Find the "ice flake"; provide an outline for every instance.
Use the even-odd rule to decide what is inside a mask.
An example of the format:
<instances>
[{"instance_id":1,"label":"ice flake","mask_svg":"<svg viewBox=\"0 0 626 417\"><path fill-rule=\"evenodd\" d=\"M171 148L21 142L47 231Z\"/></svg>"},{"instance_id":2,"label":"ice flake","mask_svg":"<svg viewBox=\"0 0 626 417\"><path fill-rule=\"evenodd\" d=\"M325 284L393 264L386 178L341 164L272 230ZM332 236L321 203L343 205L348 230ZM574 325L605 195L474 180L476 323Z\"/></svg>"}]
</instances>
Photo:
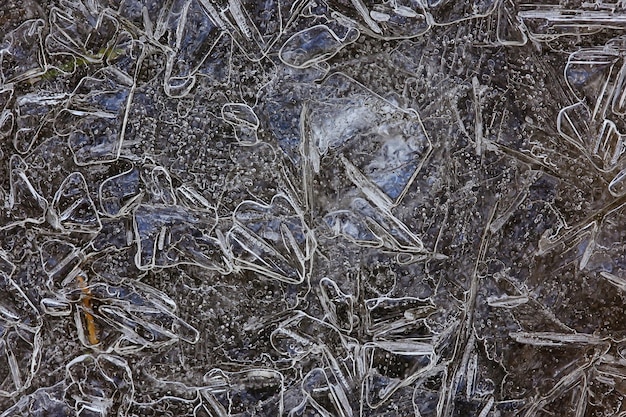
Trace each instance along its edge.
<instances>
[{"instance_id":1,"label":"ice flake","mask_svg":"<svg viewBox=\"0 0 626 417\"><path fill-rule=\"evenodd\" d=\"M34 377L39 365L41 350L41 332L42 322L38 312L19 286L4 272L0 272L0 397L11 397L22 392L29 387Z\"/></svg>"},{"instance_id":2,"label":"ice flake","mask_svg":"<svg viewBox=\"0 0 626 417\"><path fill-rule=\"evenodd\" d=\"M311 232L303 220L303 214L290 198L285 195L276 195L268 205L251 202L243 202L236 210L234 214L234 224L227 236L234 259L236 265L242 268L253 270L265 276L289 283L301 283L307 276L315 246L315 241Z\"/></svg>"}]
</instances>

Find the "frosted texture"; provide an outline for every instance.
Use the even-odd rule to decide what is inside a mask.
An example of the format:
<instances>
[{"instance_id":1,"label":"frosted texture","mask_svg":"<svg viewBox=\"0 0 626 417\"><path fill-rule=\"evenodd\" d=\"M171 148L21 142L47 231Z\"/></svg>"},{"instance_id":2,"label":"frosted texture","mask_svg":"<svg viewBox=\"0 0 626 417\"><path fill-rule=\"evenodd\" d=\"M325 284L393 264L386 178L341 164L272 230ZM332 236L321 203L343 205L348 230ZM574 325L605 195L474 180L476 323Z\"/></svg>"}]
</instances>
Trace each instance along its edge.
<instances>
[{"instance_id":1,"label":"frosted texture","mask_svg":"<svg viewBox=\"0 0 626 417\"><path fill-rule=\"evenodd\" d=\"M161 417L468 417L626 416L626 1L408 0L4 0L0 2L0 416Z\"/></svg>"}]
</instances>

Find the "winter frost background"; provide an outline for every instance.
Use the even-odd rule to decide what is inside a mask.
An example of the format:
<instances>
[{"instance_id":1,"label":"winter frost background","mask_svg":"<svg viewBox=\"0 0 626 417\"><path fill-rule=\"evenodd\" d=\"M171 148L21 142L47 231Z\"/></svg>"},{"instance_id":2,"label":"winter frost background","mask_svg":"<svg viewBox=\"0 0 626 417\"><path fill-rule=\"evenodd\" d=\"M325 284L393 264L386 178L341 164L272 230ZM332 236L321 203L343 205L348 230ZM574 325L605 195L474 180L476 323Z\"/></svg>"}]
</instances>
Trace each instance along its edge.
<instances>
[{"instance_id":1,"label":"winter frost background","mask_svg":"<svg viewBox=\"0 0 626 417\"><path fill-rule=\"evenodd\" d=\"M2 0L0 6L0 416L287 416L438 416L626 416L626 370L626 212L626 2L453 0Z\"/></svg>"}]
</instances>

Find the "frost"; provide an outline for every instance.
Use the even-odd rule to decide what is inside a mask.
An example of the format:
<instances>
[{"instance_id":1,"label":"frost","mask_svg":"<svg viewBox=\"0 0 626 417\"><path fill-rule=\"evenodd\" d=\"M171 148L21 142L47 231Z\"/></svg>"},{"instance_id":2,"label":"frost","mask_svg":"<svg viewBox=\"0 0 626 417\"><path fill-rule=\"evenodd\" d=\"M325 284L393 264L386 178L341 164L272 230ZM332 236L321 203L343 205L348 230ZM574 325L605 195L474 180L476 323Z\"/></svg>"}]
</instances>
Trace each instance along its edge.
<instances>
[{"instance_id":1,"label":"frost","mask_svg":"<svg viewBox=\"0 0 626 417\"><path fill-rule=\"evenodd\" d=\"M282 61L288 65L297 68L305 68L311 66L328 59L338 53L340 49L355 41L360 33L356 30L349 27L344 36L340 37L331 29L324 25L319 25L304 30L295 34L284 43L279 53Z\"/></svg>"},{"instance_id":2,"label":"frost","mask_svg":"<svg viewBox=\"0 0 626 417\"><path fill-rule=\"evenodd\" d=\"M58 133L62 136L67 136L68 143L77 165L97 164L116 161L119 157L127 119L127 101L132 96L131 92L132 82L126 75L115 69L110 69L100 74L96 74L94 78L84 78L81 82L70 101L67 109L60 113L55 123Z\"/></svg>"},{"instance_id":3,"label":"frost","mask_svg":"<svg viewBox=\"0 0 626 417\"><path fill-rule=\"evenodd\" d=\"M88 193L88 188L84 178L80 173L72 173L63 181L52 202L49 215L54 219L49 220L53 227L69 231L76 232L97 233L102 226L94 204Z\"/></svg>"},{"instance_id":4,"label":"frost","mask_svg":"<svg viewBox=\"0 0 626 417\"><path fill-rule=\"evenodd\" d=\"M315 242L310 232L302 220L302 213L285 195L276 195L268 206L250 202L243 202L233 213L234 225L227 235L236 265L242 268L250 269L266 276L290 283L302 283L308 274L310 261L315 247Z\"/></svg>"},{"instance_id":5,"label":"frost","mask_svg":"<svg viewBox=\"0 0 626 417\"><path fill-rule=\"evenodd\" d=\"M46 24L42 19L37 19L23 22L20 26L5 37L0 56L0 65L3 84L8 84L21 81L44 73L46 64L44 55L42 50L43 44L42 35L45 29Z\"/></svg>"},{"instance_id":6,"label":"frost","mask_svg":"<svg viewBox=\"0 0 626 417\"><path fill-rule=\"evenodd\" d=\"M234 128L237 140L243 145L255 145L258 141L258 130L261 123L252 108L244 104L232 103L223 106L221 110L222 118Z\"/></svg>"},{"instance_id":7,"label":"frost","mask_svg":"<svg viewBox=\"0 0 626 417\"><path fill-rule=\"evenodd\" d=\"M2 295L0 305L0 370L0 397L11 397L22 392L29 387L39 366L42 322L37 310L30 302L22 290L3 270L0 274L0 290Z\"/></svg>"},{"instance_id":8,"label":"frost","mask_svg":"<svg viewBox=\"0 0 626 417\"><path fill-rule=\"evenodd\" d=\"M65 368L65 379L53 386L40 389L29 395L21 398L15 405L2 414L3 417L15 416L42 415L49 413L64 415L72 414L105 416L110 415L126 415L134 394L134 386L130 370L126 361L118 357L110 355L81 355L70 361Z\"/></svg>"},{"instance_id":9,"label":"frost","mask_svg":"<svg viewBox=\"0 0 626 417\"><path fill-rule=\"evenodd\" d=\"M624 414L626 347L623 322L626 287L625 209L626 205L626 10L624 1L366 0L5 0L0 7L0 416L261 416L388 417L609 416Z\"/></svg>"}]
</instances>

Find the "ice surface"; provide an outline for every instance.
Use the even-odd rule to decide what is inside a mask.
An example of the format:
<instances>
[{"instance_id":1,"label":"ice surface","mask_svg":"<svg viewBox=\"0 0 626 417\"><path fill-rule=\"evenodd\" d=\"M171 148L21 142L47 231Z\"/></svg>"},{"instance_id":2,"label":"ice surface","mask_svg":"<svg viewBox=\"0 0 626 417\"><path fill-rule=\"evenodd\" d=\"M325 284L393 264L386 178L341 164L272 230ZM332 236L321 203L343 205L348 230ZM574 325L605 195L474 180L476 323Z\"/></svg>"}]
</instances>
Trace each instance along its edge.
<instances>
[{"instance_id":1,"label":"ice surface","mask_svg":"<svg viewBox=\"0 0 626 417\"><path fill-rule=\"evenodd\" d=\"M626 5L625 1L365 0L6 0L0 3L0 416L386 417L624 416L626 388L626 251L624 230L626 199Z\"/></svg>"},{"instance_id":2,"label":"ice surface","mask_svg":"<svg viewBox=\"0 0 626 417\"><path fill-rule=\"evenodd\" d=\"M5 397L19 396L23 391L29 387L38 367L40 358L41 332L42 322L37 310L31 303L19 287L9 276L6 272L2 271L0 275L0 288L2 299L0 306L0 370L0 396Z\"/></svg>"},{"instance_id":3,"label":"ice surface","mask_svg":"<svg viewBox=\"0 0 626 417\"><path fill-rule=\"evenodd\" d=\"M300 283L304 281L310 268L310 261L315 248L315 242L303 219L303 214L285 195L276 195L268 206L252 202L244 201L233 213L234 225L228 233L228 239L235 264L242 268L250 269L266 276L290 283Z\"/></svg>"}]
</instances>

